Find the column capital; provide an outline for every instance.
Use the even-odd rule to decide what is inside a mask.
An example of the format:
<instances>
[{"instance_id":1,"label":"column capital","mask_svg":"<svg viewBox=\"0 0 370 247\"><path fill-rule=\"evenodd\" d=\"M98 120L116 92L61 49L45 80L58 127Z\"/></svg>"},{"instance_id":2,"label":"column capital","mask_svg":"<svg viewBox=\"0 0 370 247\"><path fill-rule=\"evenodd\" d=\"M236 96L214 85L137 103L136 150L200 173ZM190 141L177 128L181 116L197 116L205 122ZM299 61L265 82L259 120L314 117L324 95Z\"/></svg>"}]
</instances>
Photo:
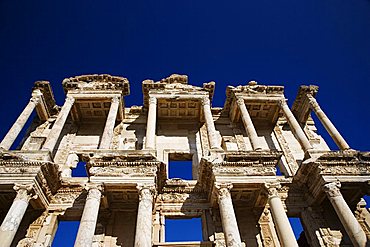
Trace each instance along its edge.
<instances>
[{"instance_id":1,"label":"column capital","mask_svg":"<svg viewBox=\"0 0 370 247\"><path fill-rule=\"evenodd\" d=\"M104 189L103 185L101 184L87 183L89 184L85 184L84 187L85 190L89 192L88 193L86 200L91 199L93 199L100 200L102 193Z\"/></svg>"},{"instance_id":2,"label":"column capital","mask_svg":"<svg viewBox=\"0 0 370 247\"><path fill-rule=\"evenodd\" d=\"M228 197L231 198L231 194L230 192L233 187L233 184L231 183L223 183L215 182L215 184L214 185L217 191L217 194L219 199L223 199Z\"/></svg>"},{"instance_id":3,"label":"column capital","mask_svg":"<svg viewBox=\"0 0 370 247\"><path fill-rule=\"evenodd\" d=\"M334 182L328 183L323 186L324 188L325 193L330 197L335 197L340 196L342 195L340 191L341 185L342 184L338 181L336 181Z\"/></svg>"},{"instance_id":4,"label":"column capital","mask_svg":"<svg viewBox=\"0 0 370 247\"><path fill-rule=\"evenodd\" d=\"M280 187L281 189L281 184L276 182L274 183L265 183L264 186L267 192L268 198L271 199L269 198L279 197L279 192L278 194Z\"/></svg>"},{"instance_id":5,"label":"column capital","mask_svg":"<svg viewBox=\"0 0 370 247\"><path fill-rule=\"evenodd\" d=\"M236 97L236 101L238 105L245 105L245 102L243 98L239 96L240 97Z\"/></svg>"},{"instance_id":6,"label":"column capital","mask_svg":"<svg viewBox=\"0 0 370 247\"><path fill-rule=\"evenodd\" d=\"M279 107L283 107L283 106L287 105L286 99L284 98L282 99L277 100L277 102L279 106Z\"/></svg>"},{"instance_id":7,"label":"column capital","mask_svg":"<svg viewBox=\"0 0 370 247\"><path fill-rule=\"evenodd\" d=\"M138 189L139 195L139 201L146 200L152 200L153 197L156 193L156 188L154 184L138 184L136 188Z\"/></svg>"},{"instance_id":8,"label":"column capital","mask_svg":"<svg viewBox=\"0 0 370 247\"><path fill-rule=\"evenodd\" d=\"M310 107L314 110L318 111L321 110L321 109L317 101L311 94L307 94L307 99L308 97Z\"/></svg>"},{"instance_id":9,"label":"column capital","mask_svg":"<svg viewBox=\"0 0 370 247\"><path fill-rule=\"evenodd\" d=\"M69 95L68 95L65 100L65 104L73 104L75 102L75 98L73 96Z\"/></svg>"},{"instance_id":10,"label":"column capital","mask_svg":"<svg viewBox=\"0 0 370 247\"><path fill-rule=\"evenodd\" d=\"M158 104L157 103L157 98L153 96L150 96L148 101L150 106L151 105L153 104L154 105Z\"/></svg>"},{"instance_id":11,"label":"column capital","mask_svg":"<svg viewBox=\"0 0 370 247\"><path fill-rule=\"evenodd\" d=\"M31 199L36 199L37 197L37 195L35 193L34 188L32 183L28 184L15 184L13 188L17 193L17 194L14 200L20 200L24 201L28 203Z\"/></svg>"},{"instance_id":12,"label":"column capital","mask_svg":"<svg viewBox=\"0 0 370 247\"><path fill-rule=\"evenodd\" d=\"M119 103L119 101L120 97L118 96L114 96L113 98L112 96L111 102L114 103Z\"/></svg>"},{"instance_id":13,"label":"column capital","mask_svg":"<svg viewBox=\"0 0 370 247\"><path fill-rule=\"evenodd\" d=\"M39 89L37 89L32 92L32 96L30 100L30 102L31 102L37 105L38 104L41 102L41 98L43 94L42 93Z\"/></svg>"},{"instance_id":14,"label":"column capital","mask_svg":"<svg viewBox=\"0 0 370 247\"><path fill-rule=\"evenodd\" d=\"M208 96L204 96L206 97L201 98L201 102L202 106L208 105L209 107L210 105L210 100Z\"/></svg>"}]
</instances>

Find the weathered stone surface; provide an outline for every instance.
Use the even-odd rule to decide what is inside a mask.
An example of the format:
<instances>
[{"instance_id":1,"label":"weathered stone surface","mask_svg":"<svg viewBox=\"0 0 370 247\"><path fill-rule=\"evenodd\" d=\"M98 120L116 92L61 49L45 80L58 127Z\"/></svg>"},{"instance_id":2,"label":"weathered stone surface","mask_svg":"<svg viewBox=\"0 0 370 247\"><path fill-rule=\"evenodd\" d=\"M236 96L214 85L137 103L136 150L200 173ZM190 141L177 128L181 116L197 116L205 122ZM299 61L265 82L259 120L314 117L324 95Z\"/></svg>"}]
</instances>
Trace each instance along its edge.
<instances>
[{"instance_id":1,"label":"weathered stone surface","mask_svg":"<svg viewBox=\"0 0 370 247\"><path fill-rule=\"evenodd\" d=\"M56 106L49 82L36 82L30 102L1 143L0 156L0 213L4 219L0 229L1 246L51 246L60 220L81 220L75 246L106 246L110 247L155 246L324 246L369 246L370 216L362 197L370 192L370 154L350 149L347 143L323 111L316 100L317 86L301 86L291 111L287 104L283 86L268 86L252 81L244 85L227 87L224 108L212 107L215 82L204 83L202 87L188 85L188 76L175 74L159 81L147 80L142 82L143 105L125 108L125 96L130 93L128 80L123 77L104 75L83 75L65 79L62 83L67 96L62 107ZM199 242L165 242L166 219L184 219L201 217L203 239ZM311 114L316 114L342 151L332 151L318 133ZM34 109L38 115L18 150L8 150ZM191 178L172 176L170 167L177 161L184 161ZM295 239L287 217L299 217L305 230L299 239ZM87 177L72 177L72 172L80 161L86 167Z\"/></svg>"}]
</instances>

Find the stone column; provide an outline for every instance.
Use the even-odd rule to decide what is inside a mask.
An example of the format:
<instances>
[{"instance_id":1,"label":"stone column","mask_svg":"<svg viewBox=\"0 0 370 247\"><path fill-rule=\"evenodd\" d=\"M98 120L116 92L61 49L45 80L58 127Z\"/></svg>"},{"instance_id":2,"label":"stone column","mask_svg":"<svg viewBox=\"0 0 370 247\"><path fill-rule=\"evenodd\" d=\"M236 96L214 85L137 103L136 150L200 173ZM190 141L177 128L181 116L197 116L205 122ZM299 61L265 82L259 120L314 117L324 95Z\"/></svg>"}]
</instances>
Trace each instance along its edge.
<instances>
[{"instance_id":1,"label":"stone column","mask_svg":"<svg viewBox=\"0 0 370 247\"><path fill-rule=\"evenodd\" d=\"M221 148L217 140L216 131L212 115L211 110L210 104L210 100L207 95L206 97L202 98L201 102L203 107L204 116L208 134L210 145L211 149L221 149Z\"/></svg>"},{"instance_id":2,"label":"stone column","mask_svg":"<svg viewBox=\"0 0 370 247\"><path fill-rule=\"evenodd\" d=\"M145 148L148 149L155 149L156 129L157 108L157 99L154 97L150 97L149 100L149 105L147 121L146 137Z\"/></svg>"},{"instance_id":3,"label":"stone column","mask_svg":"<svg viewBox=\"0 0 370 247\"><path fill-rule=\"evenodd\" d=\"M308 95L309 103L311 108L315 113L322 124L333 139L336 144L341 150L345 150L350 149L349 145L347 143L335 127L330 120L322 110L315 98L311 95Z\"/></svg>"},{"instance_id":4,"label":"stone column","mask_svg":"<svg viewBox=\"0 0 370 247\"><path fill-rule=\"evenodd\" d=\"M351 210L344 199L340 191L341 184L338 182L333 182L324 185L324 190L331 203L337 214L340 220L351 240L354 246L362 247L367 246L367 238L365 233L356 219Z\"/></svg>"},{"instance_id":5,"label":"stone column","mask_svg":"<svg viewBox=\"0 0 370 247\"><path fill-rule=\"evenodd\" d=\"M243 245L242 244L238 227L234 210L230 191L233 187L231 183L219 183L215 182L215 187L217 190L218 201L221 219L222 225L223 228L227 246L235 246L239 247Z\"/></svg>"},{"instance_id":6,"label":"stone column","mask_svg":"<svg viewBox=\"0 0 370 247\"><path fill-rule=\"evenodd\" d=\"M135 242L134 247L152 247L152 215L153 199L153 195L155 191L155 185L138 185L137 188L139 191L139 201L137 217L135 237Z\"/></svg>"},{"instance_id":7,"label":"stone column","mask_svg":"<svg viewBox=\"0 0 370 247\"><path fill-rule=\"evenodd\" d=\"M285 247L299 247L295 237L294 233L287 216L282 202L279 196L278 192L279 184L265 184L268 191L268 201L272 215L281 245Z\"/></svg>"},{"instance_id":8,"label":"stone column","mask_svg":"<svg viewBox=\"0 0 370 247\"><path fill-rule=\"evenodd\" d=\"M251 118L245 105L244 99L240 97L238 98L237 99L237 103L241 113L241 117L245 128L247 132L249 138L252 145L253 150L262 150L262 146L257 134L256 130L254 126Z\"/></svg>"},{"instance_id":9,"label":"stone column","mask_svg":"<svg viewBox=\"0 0 370 247\"><path fill-rule=\"evenodd\" d=\"M312 147L309 141L301 127L291 111L285 100L286 99L283 99L279 101L279 107L282 109L285 116L291 128L293 133L298 140L304 152L308 151L308 150L312 149Z\"/></svg>"},{"instance_id":10,"label":"stone column","mask_svg":"<svg viewBox=\"0 0 370 247\"><path fill-rule=\"evenodd\" d=\"M40 103L42 94L40 90L37 90L33 91L32 96L29 102L10 129L0 144L0 148L2 148L6 150L9 150L17 137L29 118L36 106Z\"/></svg>"},{"instance_id":11,"label":"stone column","mask_svg":"<svg viewBox=\"0 0 370 247\"><path fill-rule=\"evenodd\" d=\"M102 185L96 184L88 184L85 189L88 190L88 194L86 200L83 212L78 231L74 247L91 247L92 245L98 216L102 189Z\"/></svg>"},{"instance_id":12,"label":"stone column","mask_svg":"<svg viewBox=\"0 0 370 247\"><path fill-rule=\"evenodd\" d=\"M20 224L28 206L30 199L37 197L33 195L33 184L19 185L16 184L13 189L16 190L17 194L6 216L1 225L0 230L0 241L2 247L7 247L11 246L13 240L16 234Z\"/></svg>"},{"instance_id":13,"label":"stone column","mask_svg":"<svg viewBox=\"0 0 370 247\"><path fill-rule=\"evenodd\" d=\"M113 133L118 111L119 105L119 99L116 95L116 97L113 97L111 103L105 126L100 144L99 149L109 149L113 137Z\"/></svg>"},{"instance_id":14,"label":"stone column","mask_svg":"<svg viewBox=\"0 0 370 247\"><path fill-rule=\"evenodd\" d=\"M56 119L56 120L46 140L42 149L44 150L48 150L52 153L54 149L60 135L64 126L66 120L75 100L73 97L69 96L66 99L64 104Z\"/></svg>"}]
</instances>

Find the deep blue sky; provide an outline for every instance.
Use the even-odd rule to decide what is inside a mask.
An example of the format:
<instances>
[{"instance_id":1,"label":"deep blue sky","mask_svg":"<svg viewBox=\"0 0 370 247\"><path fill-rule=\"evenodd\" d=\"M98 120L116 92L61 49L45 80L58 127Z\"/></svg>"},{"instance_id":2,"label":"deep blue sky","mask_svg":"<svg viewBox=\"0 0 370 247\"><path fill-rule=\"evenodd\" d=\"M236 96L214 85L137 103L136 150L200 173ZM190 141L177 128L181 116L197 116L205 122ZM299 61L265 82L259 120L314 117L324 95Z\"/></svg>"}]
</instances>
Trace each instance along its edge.
<instances>
[{"instance_id":1,"label":"deep blue sky","mask_svg":"<svg viewBox=\"0 0 370 247\"><path fill-rule=\"evenodd\" d=\"M2 0L0 4L0 68L1 73L0 138L4 135L28 101L34 80L51 80L58 104L63 104L64 97L61 85L62 78L89 73L105 73L124 76L130 80L132 93L126 100L127 105L142 104L141 81L148 78L158 80L174 73L187 74L191 83L197 85L213 80L217 82L214 106L223 106L226 84L239 85L255 79L262 84L286 85L286 94L291 105L299 85L314 83L320 86L318 97L321 106L353 148L369 151L370 129L369 91L370 75L370 0L308 0L210 1L23 1Z\"/></svg>"}]
</instances>

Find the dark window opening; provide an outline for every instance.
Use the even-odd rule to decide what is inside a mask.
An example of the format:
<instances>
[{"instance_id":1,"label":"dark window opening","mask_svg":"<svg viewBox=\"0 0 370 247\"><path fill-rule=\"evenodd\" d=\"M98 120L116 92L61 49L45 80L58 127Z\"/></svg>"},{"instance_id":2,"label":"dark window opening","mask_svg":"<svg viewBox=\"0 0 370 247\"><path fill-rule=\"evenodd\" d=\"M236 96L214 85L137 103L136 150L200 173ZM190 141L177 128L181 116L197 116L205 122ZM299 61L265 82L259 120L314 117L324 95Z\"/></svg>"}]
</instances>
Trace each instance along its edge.
<instances>
[{"instance_id":1,"label":"dark window opening","mask_svg":"<svg viewBox=\"0 0 370 247\"><path fill-rule=\"evenodd\" d=\"M362 198L365 200L366 204L366 208L370 208L370 196L368 195L366 195Z\"/></svg>"},{"instance_id":2,"label":"dark window opening","mask_svg":"<svg viewBox=\"0 0 370 247\"><path fill-rule=\"evenodd\" d=\"M86 169L86 162L84 162L80 161L79 163L78 161L76 168L72 169L72 177L87 177L88 175Z\"/></svg>"},{"instance_id":3,"label":"dark window opening","mask_svg":"<svg viewBox=\"0 0 370 247\"><path fill-rule=\"evenodd\" d=\"M294 234L297 240L301 238L304 234L303 227L301 223L300 218L296 217L289 217L289 221L293 229Z\"/></svg>"},{"instance_id":4,"label":"dark window opening","mask_svg":"<svg viewBox=\"0 0 370 247\"><path fill-rule=\"evenodd\" d=\"M178 154L174 153L169 155L169 162L168 177L171 178L179 178L187 180L192 180L193 178L192 164L193 165L192 159L192 155L190 154Z\"/></svg>"},{"instance_id":5,"label":"dark window opening","mask_svg":"<svg viewBox=\"0 0 370 247\"><path fill-rule=\"evenodd\" d=\"M202 225L201 218L179 219L167 219L166 217L165 224L165 241L168 242L174 242L197 241L201 241L203 240L202 233Z\"/></svg>"},{"instance_id":6,"label":"dark window opening","mask_svg":"<svg viewBox=\"0 0 370 247\"><path fill-rule=\"evenodd\" d=\"M80 222L78 221L59 221L58 227L53 241L52 243L52 247L58 247L73 246L77 235L78 229Z\"/></svg>"},{"instance_id":7,"label":"dark window opening","mask_svg":"<svg viewBox=\"0 0 370 247\"><path fill-rule=\"evenodd\" d=\"M276 168L276 175L279 176L284 175L281 170L278 164L275 168Z\"/></svg>"}]
</instances>

